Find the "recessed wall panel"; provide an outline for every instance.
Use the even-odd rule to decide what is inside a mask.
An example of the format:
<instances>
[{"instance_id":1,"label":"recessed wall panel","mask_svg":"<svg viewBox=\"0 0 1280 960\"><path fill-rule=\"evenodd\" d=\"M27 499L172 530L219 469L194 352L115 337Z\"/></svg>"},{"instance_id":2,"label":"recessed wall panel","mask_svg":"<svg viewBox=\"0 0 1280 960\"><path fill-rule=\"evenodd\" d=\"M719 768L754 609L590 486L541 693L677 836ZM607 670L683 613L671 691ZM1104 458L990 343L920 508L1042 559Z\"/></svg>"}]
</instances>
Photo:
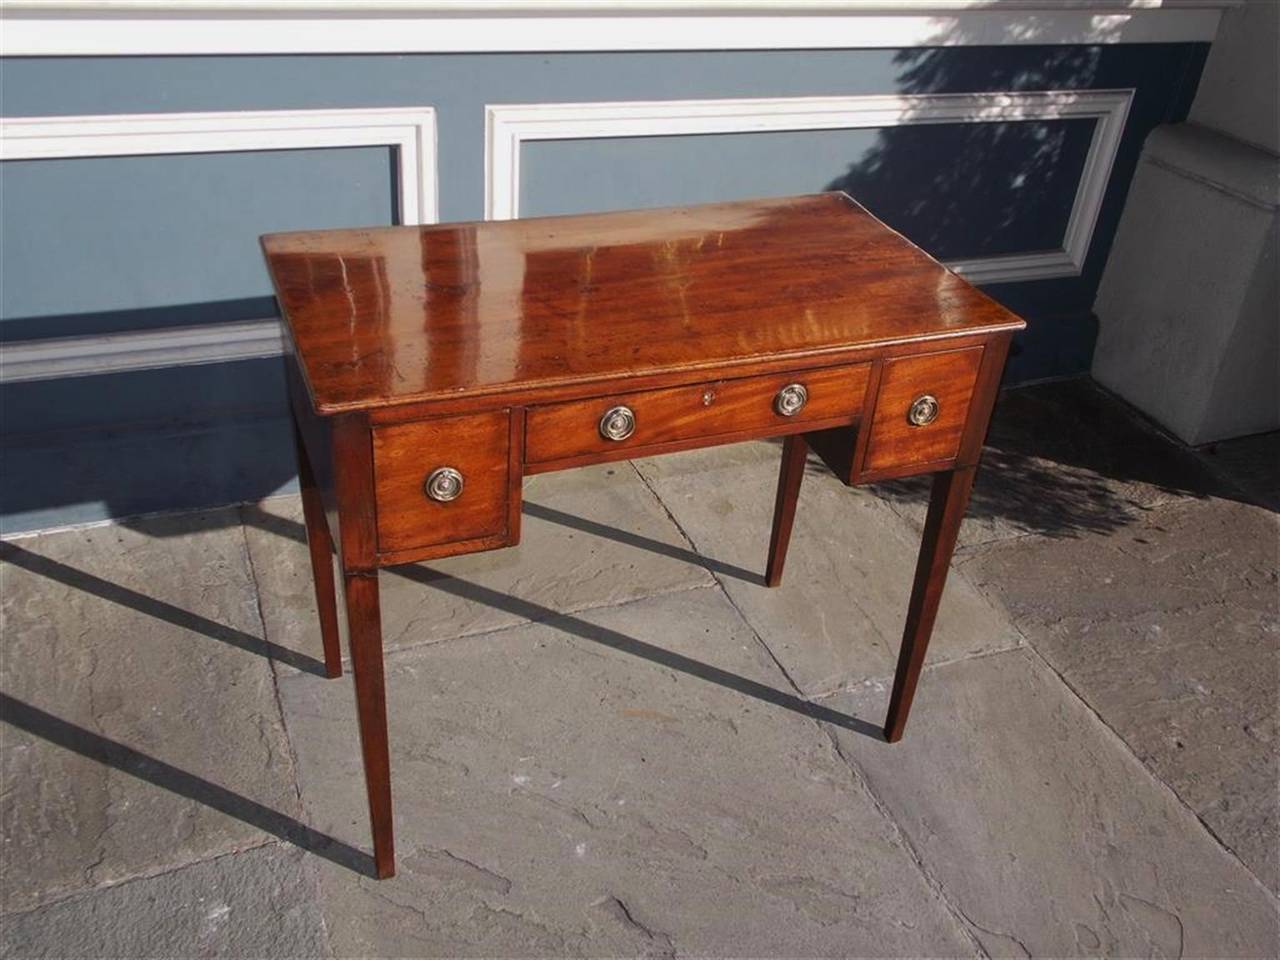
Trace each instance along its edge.
<instances>
[{"instance_id":1,"label":"recessed wall panel","mask_svg":"<svg viewBox=\"0 0 1280 960\"><path fill-rule=\"evenodd\" d=\"M962 259L1060 248L1096 121L1088 120L903 125L893 128L528 141L521 147L521 216L531 216L715 201L842 189L939 259Z\"/></svg>"},{"instance_id":2,"label":"recessed wall panel","mask_svg":"<svg viewBox=\"0 0 1280 960\"><path fill-rule=\"evenodd\" d=\"M0 334L9 339L93 333L239 319L246 309L258 317L272 315L271 290L258 245L259 234L272 231L392 223L396 188L390 147L343 148L4 161L0 166L4 208L0 223L3 238L4 282L0 286Z\"/></svg>"}]
</instances>

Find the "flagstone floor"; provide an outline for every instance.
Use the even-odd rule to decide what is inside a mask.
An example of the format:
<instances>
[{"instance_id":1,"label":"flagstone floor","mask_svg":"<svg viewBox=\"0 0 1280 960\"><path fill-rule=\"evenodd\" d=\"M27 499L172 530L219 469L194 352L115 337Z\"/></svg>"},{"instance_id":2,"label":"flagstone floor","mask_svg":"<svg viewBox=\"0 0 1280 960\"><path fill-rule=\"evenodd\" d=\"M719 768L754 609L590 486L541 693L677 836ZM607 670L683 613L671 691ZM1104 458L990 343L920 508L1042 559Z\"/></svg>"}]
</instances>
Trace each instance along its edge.
<instances>
[{"instance_id":1,"label":"flagstone floor","mask_svg":"<svg viewBox=\"0 0 1280 960\"><path fill-rule=\"evenodd\" d=\"M748 444L528 479L523 543L515 549L384 572L382 578L400 874L387 882L369 878L367 821L350 679L324 680L298 499L17 538L2 543L0 957L697 956L1275 956L1280 953L1277 756L1280 434L1187 452L1086 380L1018 389L1003 395L905 741L890 747L879 738L926 496L916 481L849 490L810 464L783 587L761 585L779 447Z\"/></svg>"}]
</instances>

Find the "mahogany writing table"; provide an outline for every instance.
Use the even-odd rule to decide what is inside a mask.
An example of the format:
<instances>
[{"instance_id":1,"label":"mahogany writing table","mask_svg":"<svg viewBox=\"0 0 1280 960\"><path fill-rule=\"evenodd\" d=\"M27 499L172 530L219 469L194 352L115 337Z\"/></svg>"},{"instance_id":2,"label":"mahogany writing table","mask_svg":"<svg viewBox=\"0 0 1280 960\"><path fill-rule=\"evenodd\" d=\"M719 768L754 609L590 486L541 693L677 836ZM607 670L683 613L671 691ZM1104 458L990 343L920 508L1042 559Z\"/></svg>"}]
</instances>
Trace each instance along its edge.
<instances>
[{"instance_id":1,"label":"mahogany writing table","mask_svg":"<svg viewBox=\"0 0 1280 960\"><path fill-rule=\"evenodd\" d=\"M935 477L886 724L888 741L902 737L1011 338L1025 324L841 194L830 194L659 210L498 222L275 234L262 239L285 322L286 356L304 510L328 676L342 673L332 552L340 559L377 875L394 874L391 790L377 570L381 567L512 545L519 542L523 475L756 438L785 437L765 581L779 584L809 447L849 485L930 472Z\"/></svg>"}]
</instances>

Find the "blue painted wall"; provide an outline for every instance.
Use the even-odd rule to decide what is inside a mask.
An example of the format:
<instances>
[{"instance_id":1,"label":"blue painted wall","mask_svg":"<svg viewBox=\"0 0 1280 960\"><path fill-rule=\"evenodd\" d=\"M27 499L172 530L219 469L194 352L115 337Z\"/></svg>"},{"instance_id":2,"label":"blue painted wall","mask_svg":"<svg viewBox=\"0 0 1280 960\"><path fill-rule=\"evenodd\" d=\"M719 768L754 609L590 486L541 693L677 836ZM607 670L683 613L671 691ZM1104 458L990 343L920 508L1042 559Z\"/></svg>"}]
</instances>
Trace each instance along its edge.
<instances>
[{"instance_id":1,"label":"blue painted wall","mask_svg":"<svg viewBox=\"0 0 1280 960\"><path fill-rule=\"evenodd\" d=\"M1086 371L1094 337L1089 311L1141 143L1153 126L1185 117L1208 48L1200 43L1090 47L929 48L910 50L268 57L47 58L0 61L0 111L9 116L222 110L429 105L437 109L441 219L473 219L482 216L484 104L490 103L868 94L1134 87L1136 94L1088 261L1079 278L997 285L988 290L1032 322L1010 363L1011 380ZM390 151L363 148L172 156L8 162L0 167L3 282L0 286L0 340L239 320L268 314L272 305L255 238L268 230L391 222L394 217ZM1090 120L1052 123L945 125L889 129L530 143L525 147L522 192L526 215L844 188L939 257L966 257L1058 246L1090 133ZM293 469L278 361L269 360L0 386L0 425L4 446L0 522L5 530L258 498L292 483Z\"/></svg>"},{"instance_id":2,"label":"blue painted wall","mask_svg":"<svg viewBox=\"0 0 1280 960\"><path fill-rule=\"evenodd\" d=\"M355 148L9 161L0 166L4 198L0 237L4 253L4 283L0 285L0 335L7 339L53 336L266 317L275 311L256 236L272 230L320 228L345 224L394 222L391 148Z\"/></svg>"},{"instance_id":3,"label":"blue painted wall","mask_svg":"<svg viewBox=\"0 0 1280 960\"><path fill-rule=\"evenodd\" d=\"M521 216L532 216L737 199L843 189L939 259L957 259L1060 248L1094 126L1093 120L930 125L893 128L526 142L521 153Z\"/></svg>"}]
</instances>

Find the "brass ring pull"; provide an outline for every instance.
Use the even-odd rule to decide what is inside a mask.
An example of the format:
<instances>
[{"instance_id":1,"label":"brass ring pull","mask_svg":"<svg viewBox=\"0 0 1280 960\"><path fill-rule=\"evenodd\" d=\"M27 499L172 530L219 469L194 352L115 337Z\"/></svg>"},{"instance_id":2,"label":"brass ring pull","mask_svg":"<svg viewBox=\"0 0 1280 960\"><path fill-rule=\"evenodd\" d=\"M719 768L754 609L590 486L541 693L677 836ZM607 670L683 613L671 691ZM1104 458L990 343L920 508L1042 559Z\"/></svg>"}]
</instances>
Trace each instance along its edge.
<instances>
[{"instance_id":1,"label":"brass ring pull","mask_svg":"<svg viewBox=\"0 0 1280 960\"><path fill-rule=\"evenodd\" d=\"M784 386L775 397L774 406L775 412L782 416L790 417L801 411L806 404L808 397L806 388L801 383L794 383Z\"/></svg>"},{"instance_id":2,"label":"brass ring pull","mask_svg":"<svg viewBox=\"0 0 1280 960\"><path fill-rule=\"evenodd\" d=\"M462 494L464 486L464 479L461 473L453 467L446 466L435 469L428 477L425 484L425 492L429 498L438 502L449 502L455 500Z\"/></svg>"},{"instance_id":3,"label":"brass ring pull","mask_svg":"<svg viewBox=\"0 0 1280 960\"><path fill-rule=\"evenodd\" d=\"M912 402L907 413L908 422L914 426L924 426L933 422L939 414L939 404L937 398L932 395L926 394L918 397Z\"/></svg>"},{"instance_id":4,"label":"brass ring pull","mask_svg":"<svg viewBox=\"0 0 1280 960\"><path fill-rule=\"evenodd\" d=\"M599 432L604 439L615 441L625 440L633 434L636 426L636 419L632 410L628 406L620 405L612 408L605 412L599 423Z\"/></svg>"}]
</instances>

